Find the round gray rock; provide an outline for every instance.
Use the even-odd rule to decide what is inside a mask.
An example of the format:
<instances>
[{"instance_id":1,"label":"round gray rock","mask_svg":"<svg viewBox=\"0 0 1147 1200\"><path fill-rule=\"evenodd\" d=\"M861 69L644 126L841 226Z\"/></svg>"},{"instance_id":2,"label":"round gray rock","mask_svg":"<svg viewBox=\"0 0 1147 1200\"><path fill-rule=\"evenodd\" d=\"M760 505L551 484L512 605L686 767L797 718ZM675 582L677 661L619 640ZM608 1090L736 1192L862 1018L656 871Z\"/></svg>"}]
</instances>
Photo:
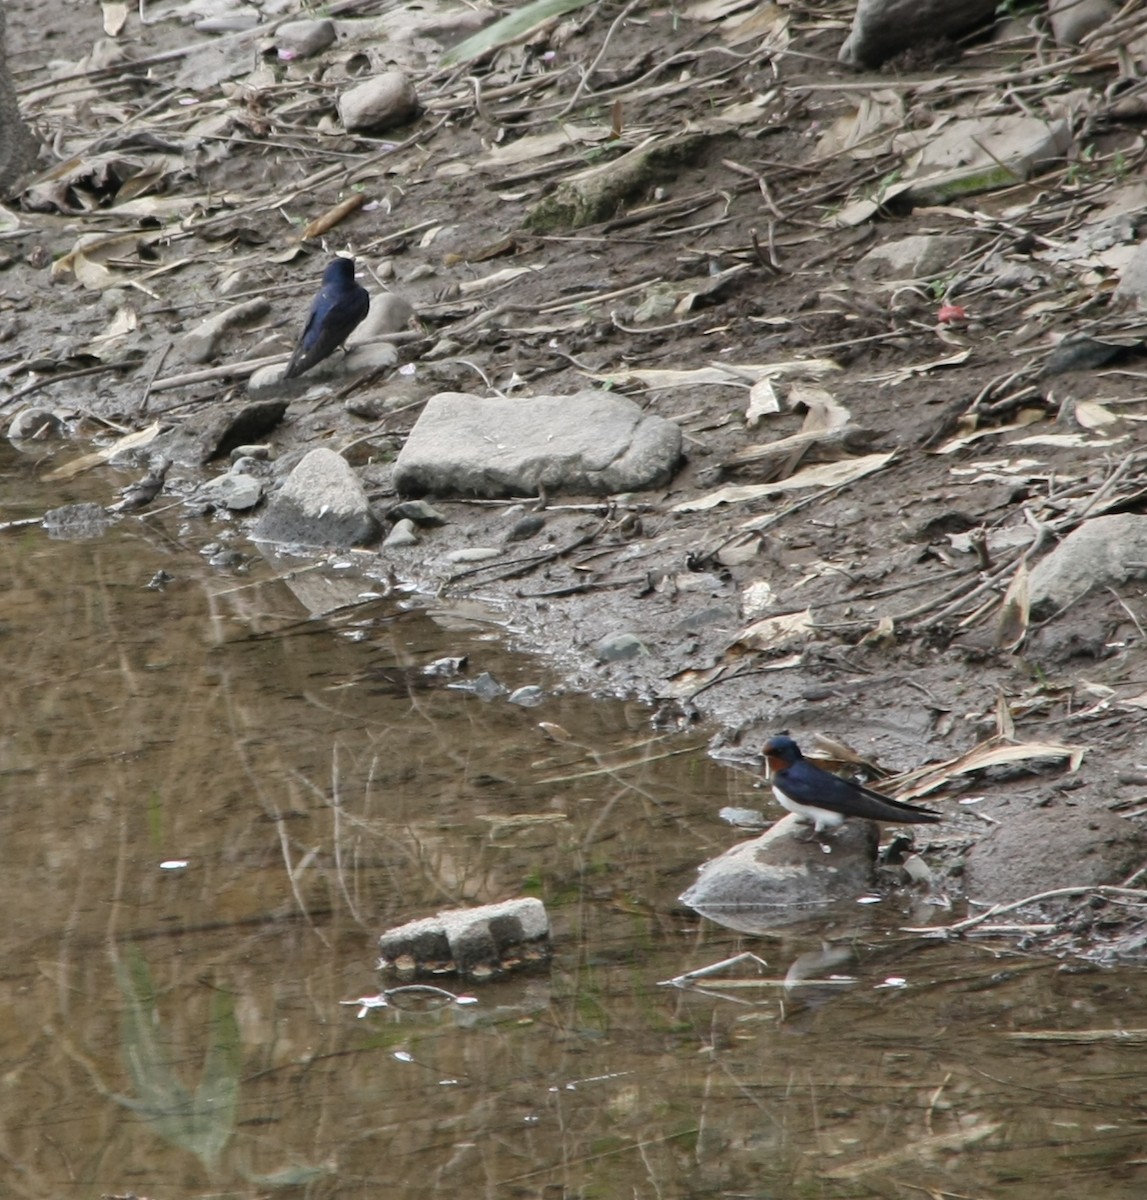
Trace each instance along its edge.
<instances>
[{"instance_id":1,"label":"round gray rock","mask_svg":"<svg viewBox=\"0 0 1147 1200\"><path fill-rule=\"evenodd\" d=\"M401 72L388 72L368 80L344 93L338 100L339 116L347 132L362 131L376 131L406 122L418 108L417 94L406 75Z\"/></svg>"},{"instance_id":2,"label":"round gray rock","mask_svg":"<svg viewBox=\"0 0 1147 1200\"><path fill-rule=\"evenodd\" d=\"M330 449L319 447L307 453L290 474L257 523L252 535L254 540L284 544L349 548L378 540L380 526L370 510L368 499L359 479L343 457Z\"/></svg>"}]
</instances>

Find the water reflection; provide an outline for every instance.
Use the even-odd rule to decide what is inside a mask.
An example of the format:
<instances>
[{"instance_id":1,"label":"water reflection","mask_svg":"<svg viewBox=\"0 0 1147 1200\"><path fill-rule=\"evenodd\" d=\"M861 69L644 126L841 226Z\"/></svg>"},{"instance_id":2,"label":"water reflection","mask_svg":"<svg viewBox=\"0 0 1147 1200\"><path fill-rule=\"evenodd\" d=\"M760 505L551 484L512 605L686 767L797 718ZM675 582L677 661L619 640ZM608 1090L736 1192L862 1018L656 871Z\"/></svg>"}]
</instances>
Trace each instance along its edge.
<instances>
[{"instance_id":1,"label":"water reflection","mask_svg":"<svg viewBox=\"0 0 1147 1200\"><path fill-rule=\"evenodd\" d=\"M255 565L247 575L218 572L197 551L211 532L182 527L179 512L126 520L95 541L55 542L34 528L3 534L4 777L3 1074L2 1195L258 1196L278 1189L309 1196L916 1196L1141 1196L1145 1183L1141 1050L1147 1021L1140 974L1069 968L982 947L927 944L897 931L924 918L887 905L861 909L846 924L811 921L772 938L743 938L699 920L675 902L701 863L741 836L716 817L722 805L760 808L760 793L704 756L704 734L657 735L642 708L552 694L535 710L481 699L419 674L425 664L456 654L510 686L555 684L534 661L512 657L479 609L428 616L391 596L317 622L307 614L367 585L354 574ZM384 927L452 905L523 894L543 897L558 935L550 973L473 991L476 1004L360 1010L343 1002L377 993L375 936ZM685 990L660 984L748 949L768 963ZM33 480L9 466L2 519L30 515L41 502ZM1068 1030L1078 1041L1038 1041L1015 1035ZM172 579L161 591L146 586L162 570Z\"/></svg>"}]
</instances>

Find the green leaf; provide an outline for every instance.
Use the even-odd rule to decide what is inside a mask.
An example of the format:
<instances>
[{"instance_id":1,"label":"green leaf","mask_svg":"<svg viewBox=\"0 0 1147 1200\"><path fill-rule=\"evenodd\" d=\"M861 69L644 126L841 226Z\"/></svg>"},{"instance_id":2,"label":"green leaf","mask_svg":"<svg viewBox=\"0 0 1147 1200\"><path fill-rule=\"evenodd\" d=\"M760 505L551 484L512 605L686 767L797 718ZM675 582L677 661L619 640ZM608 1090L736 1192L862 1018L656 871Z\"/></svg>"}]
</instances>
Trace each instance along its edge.
<instances>
[{"instance_id":1,"label":"green leaf","mask_svg":"<svg viewBox=\"0 0 1147 1200\"><path fill-rule=\"evenodd\" d=\"M592 0L535 0L533 2L497 21L483 30L460 43L442 57L441 64L448 67L462 63L516 40L553 17L573 11L587 5Z\"/></svg>"}]
</instances>

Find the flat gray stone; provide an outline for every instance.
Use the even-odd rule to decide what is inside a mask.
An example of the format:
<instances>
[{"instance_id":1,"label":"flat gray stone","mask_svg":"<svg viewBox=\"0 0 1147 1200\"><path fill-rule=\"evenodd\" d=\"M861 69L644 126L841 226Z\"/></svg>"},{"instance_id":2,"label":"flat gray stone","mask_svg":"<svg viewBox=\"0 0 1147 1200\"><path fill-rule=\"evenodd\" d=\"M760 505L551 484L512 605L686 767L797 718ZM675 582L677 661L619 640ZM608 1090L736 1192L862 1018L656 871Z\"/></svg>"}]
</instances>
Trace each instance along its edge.
<instances>
[{"instance_id":1,"label":"flat gray stone","mask_svg":"<svg viewBox=\"0 0 1147 1200\"><path fill-rule=\"evenodd\" d=\"M296 545L350 548L378 540L380 526L370 510L366 494L357 476L342 456L321 446L307 453L290 474L257 523L252 534L255 541Z\"/></svg>"},{"instance_id":2,"label":"flat gray stone","mask_svg":"<svg viewBox=\"0 0 1147 1200\"><path fill-rule=\"evenodd\" d=\"M225 508L232 511L246 511L256 506L262 498L264 485L260 479L249 474L232 471L204 482L197 490L194 499L196 503L207 502L218 508Z\"/></svg>"},{"instance_id":3,"label":"flat gray stone","mask_svg":"<svg viewBox=\"0 0 1147 1200\"><path fill-rule=\"evenodd\" d=\"M1147 579L1147 517L1128 513L1102 516L1086 521L1065 538L1054 550L1036 564L1029 577L1029 593L1032 615L1041 617L1061 609L1081 599L1094 589L1121 585L1131 579Z\"/></svg>"},{"instance_id":4,"label":"flat gray stone","mask_svg":"<svg viewBox=\"0 0 1147 1200\"><path fill-rule=\"evenodd\" d=\"M902 50L932 42L940 38L954 38L990 21L997 7L996 0L859 0L850 33L839 51L839 60L854 66L874 68Z\"/></svg>"},{"instance_id":5,"label":"flat gray stone","mask_svg":"<svg viewBox=\"0 0 1147 1200\"><path fill-rule=\"evenodd\" d=\"M394 484L399 493L488 497L536 495L539 491L608 494L659 486L670 479L681 457L681 431L676 424L645 412L627 398L589 389L574 395L484 399L467 393L447 392L431 396L394 464Z\"/></svg>"},{"instance_id":6,"label":"flat gray stone","mask_svg":"<svg viewBox=\"0 0 1147 1200\"><path fill-rule=\"evenodd\" d=\"M430 918L413 921L385 933L380 937L381 967L406 976L460 974L474 981L496 978L509 972L546 964L551 954L549 918L540 899L524 898L468 909L445 910Z\"/></svg>"},{"instance_id":7,"label":"flat gray stone","mask_svg":"<svg viewBox=\"0 0 1147 1200\"><path fill-rule=\"evenodd\" d=\"M959 119L946 126L938 135L930 136L916 131L894 139L897 148L916 150L905 173L904 193L916 203L942 203L951 198L1011 186L1028 178L1039 169L1059 161L1072 146L1073 137L1070 124L1064 119L1046 120L1037 116L1006 114L995 116Z\"/></svg>"},{"instance_id":8,"label":"flat gray stone","mask_svg":"<svg viewBox=\"0 0 1147 1200\"><path fill-rule=\"evenodd\" d=\"M829 840L830 851L826 854L820 843L798 840L794 835L806 827L790 813L761 836L736 845L701 867L698 880L680 897L682 902L716 923L745 932L757 932L809 916L809 911L853 901L871 890L878 831L874 823L860 820L848 821Z\"/></svg>"},{"instance_id":9,"label":"flat gray stone","mask_svg":"<svg viewBox=\"0 0 1147 1200\"><path fill-rule=\"evenodd\" d=\"M907 279L928 279L952 269L954 262L975 247L976 239L970 235L915 235L878 245L862 257L857 269L866 277L879 277L882 281L897 282Z\"/></svg>"}]
</instances>

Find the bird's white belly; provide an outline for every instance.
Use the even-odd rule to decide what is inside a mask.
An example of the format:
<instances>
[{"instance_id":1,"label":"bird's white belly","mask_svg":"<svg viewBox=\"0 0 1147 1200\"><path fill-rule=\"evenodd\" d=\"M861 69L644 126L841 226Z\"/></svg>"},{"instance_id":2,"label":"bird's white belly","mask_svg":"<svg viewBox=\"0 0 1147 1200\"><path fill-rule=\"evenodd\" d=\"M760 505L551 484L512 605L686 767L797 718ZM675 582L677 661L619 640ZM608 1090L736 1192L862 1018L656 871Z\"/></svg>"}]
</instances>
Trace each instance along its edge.
<instances>
[{"instance_id":1,"label":"bird's white belly","mask_svg":"<svg viewBox=\"0 0 1147 1200\"><path fill-rule=\"evenodd\" d=\"M773 786L774 797L786 809L814 826L817 834L825 830L835 829L841 825L846 818L840 813L825 809L801 804L788 797L778 788Z\"/></svg>"}]
</instances>

